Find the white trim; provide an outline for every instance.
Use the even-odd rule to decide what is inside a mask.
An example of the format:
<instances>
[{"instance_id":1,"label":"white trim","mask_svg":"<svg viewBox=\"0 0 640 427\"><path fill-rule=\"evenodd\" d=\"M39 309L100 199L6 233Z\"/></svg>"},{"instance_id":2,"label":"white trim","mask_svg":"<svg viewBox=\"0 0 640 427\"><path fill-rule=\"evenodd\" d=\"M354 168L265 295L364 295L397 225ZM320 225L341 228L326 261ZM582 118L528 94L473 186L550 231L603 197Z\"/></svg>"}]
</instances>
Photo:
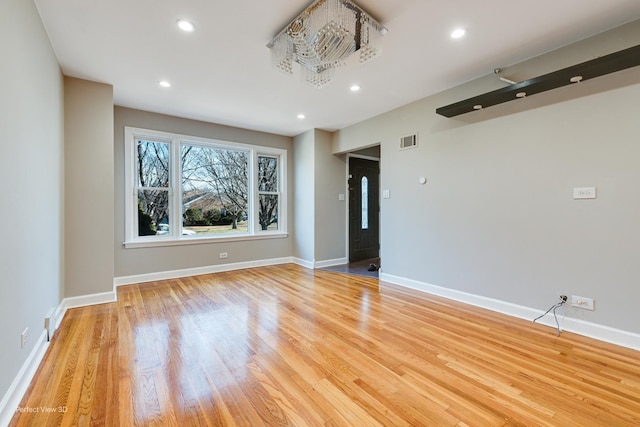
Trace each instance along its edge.
<instances>
[{"instance_id":1,"label":"white trim","mask_svg":"<svg viewBox=\"0 0 640 427\"><path fill-rule=\"evenodd\" d=\"M345 238L345 252L347 259L350 255L350 217L349 219L350 211L350 195L349 191L350 169L350 154L347 154L347 156L345 164L346 168L345 173L345 201L346 199L345 207L346 211L344 212L345 216L345 229L346 233Z\"/></svg>"},{"instance_id":2,"label":"white trim","mask_svg":"<svg viewBox=\"0 0 640 427\"><path fill-rule=\"evenodd\" d=\"M114 287L139 283L180 278L215 273L241 269L283 264L295 262L293 258L289 257L277 258L242 262L192 268L176 270L148 273L144 274L118 277L114 278Z\"/></svg>"},{"instance_id":3,"label":"white trim","mask_svg":"<svg viewBox=\"0 0 640 427\"><path fill-rule=\"evenodd\" d=\"M345 257L333 259L318 261L313 260L313 261L306 260L294 257L291 262L306 268L311 269L323 268L332 266L348 264L348 258Z\"/></svg>"},{"instance_id":4,"label":"white trim","mask_svg":"<svg viewBox=\"0 0 640 427\"><path fill-rule=\"evenodd\" d=\"M128 248L185 245L229 241L288 237L287 224L288 199L287 182L287 149L235 142L125 126L124 131L125 155L125 236L123 247ZM180 185L182 172L179 165L180 147L184 144L220 149L231 149L245 151L249 157L248 173L251 178L248 183L248 199L247 213L251 221L248 232L237 236L233 234L223 235L219 237L194 238L193 240L176 235L182 227L181 216L176 214L182 210L181 189ZM136 167L136 155L135 148L137 139L148 139L169 145L169 157L171 164L169 170L169 187L160 189L169 192L169 224L171 233L165 236L150 238L138 236L137 211L138 190L142 188L137 185L135 173ZM258 214L255 208L259 196L257 181L257 156L270 156L278 159L278 231L266 231L258 230Z\"/></svg>"},{"instance_id":5,"label":"white trim","mask_svg":"<svg viewBox=\"0 0 640 427\"><path fill-rule=\"evenodd\" d=\"M49 344L47 340L47 332L43 329L34 347L22 366L0 402L0 426L8 426L28 388L39 366L43 359Z\"/></svg>"},{"instance_id":6,"label":"white trim","mask_svg":"<svg viewBox=\"0 0 640 427\"><path fill-rule=\"evenodd\" d=\"M117 300L117 295L114 289L114 291L99 293L80 296L65 298L55 310L53 318L53 325L55 325L54 331L57 330L65 315L67 310L80 307L116 302Z\"/></svg>"},{"instance_id":7,"label":"white trim","mask_svg":"<svg viewBox=\"0 0 640 427\"><path fill-rule=\"evenodd\" d=\"M640 350L640 334L590 322L579 319L564 317L564 321L565 325L564 330L606 342L618 345L636 350Z\"/></svg>"},{"instance_id":8,"label":"white trim","mask_svg":"<svg viewBox=\"0 0 640 427\"><path fill-rule=\"evenodd\" d=\"M352 153L348 153L347 155L347 159L350 158L356 158L374 161L378 162L380 161L380 157L377 157L365 155L356 154Z\"/></svg>"},{"instance_id":9,"label":"white trim","mask_svg":"<svg viewBox=\"0 0 640 427\"><path fill-rule=\"evenodd\" d=\"M260 192L258 183L259 175L258 157L267 157L276 158L278 163L278 191L270 193L277 195L279 200L277 210L278 219L277 223L278 227L276 231L272 232L283 235L288 236L288 231L287 223L288 219L287 214L288 195L287 188L287 171L288 169L287 150L281 149L274 149L266 147L263 149L257 147L253 150L254 160L249 166L249 173L253 180L253 186L252 190L253 198L253 204L250 203L248 209L255 213L259 204L259 198L260 194L266 194L269 192ZM250 232L258 236L265 233L269 233L269 231L260 230L259 218L259 214L254 214L253 228Z\"/></svg>"},{"instance_id":10,"label":"white trim","mask_svg":"<svg viewBox=\"0 0 640 427\"><path fill-rule=\"evenodd\" d=\"M117 302L117 295L115 291L66 298L58 305L53 314L52 320L53 330L51 336L52 337L57 329L58 329L68 309L114 302Z\"/></svg>"},{"instance_id":11,"label":"white trim","mask_svg":"<svg viewBox=\"0 0 640 427\"><path fill-rule=\"evenodd\" d=\"M341 258L331 259L330 260L316 261L313 264L314 268L322 268L340 265L348 264L348 260L345 256Z\"/></svg>"},{"instance_id":12,"label":"white trim","mask_svg":"<svg viewBox=\"0 0 640 427\"><path fill-rule=\"evenodd\" d=\"M66 298L62 301L60 310L62 314L60 321L68 309L88 306L107 303L116 302L118 298L114 290L109 292L99 293L80 296Z\"/></svg>"},{"instance_id":13,"label":"white trim","mask_svg":"<svg viewBox=\"0 0 640 427\"><path fill-rule=\"evenodd\" d=\"M387 282L464 303L523 319L532 320L545 312L544 311L499 300L439 286L385 273L380 273L380 282ZM613 344L633 349L640 350L640 334L564 316L561 323L561 329ZM548 316L536 322L556 328L555 320Z\"/></svg>"},{"instance_id":14,"label":"white trim","mask_svg":"<svg viewBox=\"0 0 640 427\"><path fill-rule=\"evenodd\" d=\"M300 266L310 269L314 269L314 261L311 261L293 257L292 262Z\"/></svg>"},{"instance_id":15,"label":"white trim","mask_svg":"<svg viewBox=\"0 0 640 427\"><path fill-rule=\"evenodd\" d=\"M277 231L261 231L260 234L256 234L252 235L248 234L228 235L217 237L185 237L174 240L163 239L151 240L141 240L127 241L123 242L123 246L128 249L134 248L175 246L199 244L205 244L229 242L284 238L289 237L288 233L285 233Z\"/></svg>"},{"instance_id":16,"label":"white trim","mask_svg":"<svg viewBox=\"0 0 640 427\"><path fill-rule=\"evenodd\" d=\"M56 308L53 315L52 322L53 326L54 326L51 337L49 338L52 338L55 333L55 332L59 327L66 312L66 311L63 306L63 302L61 302Z\"/></svg>"}]
</instances>

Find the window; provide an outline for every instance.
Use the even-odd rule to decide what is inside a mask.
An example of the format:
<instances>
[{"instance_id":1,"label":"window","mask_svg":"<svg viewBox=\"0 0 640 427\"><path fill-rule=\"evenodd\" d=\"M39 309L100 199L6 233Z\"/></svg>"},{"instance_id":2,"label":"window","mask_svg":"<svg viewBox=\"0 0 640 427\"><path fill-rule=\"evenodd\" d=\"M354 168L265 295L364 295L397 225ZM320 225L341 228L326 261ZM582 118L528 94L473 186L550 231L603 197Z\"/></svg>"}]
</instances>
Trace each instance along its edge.
<instances>
[{"instance_id":1,"label":"window","mask_svg":"<svg viewBox=\"0 0 640 427\"><path fill-rule=\"evenodd\" d=\"M154 235L158 233L166 233L166 229L159 227L167 224L169 220L169 144L164 142L143 140L139 138L136 142L136 173L137 183L136 187L138 218L138 236Z\"/></svg>"},{"instance_id":2,"label":"window","mask_svg":"<svg viewBox=\"0 0 640 427\"><path fill-rule=\"evenodd\" d=\"M259 223L262 230L278 229L278 208L279 204L278 181L278 158L272 156L258 155L258 187L259 209Z\"/></svg>"},{"instance_id":3,"label":"window","mask_svg":"<svg viewBox=\"0 0 640 427\"><path fill-rule=\"evenodd\" d=\"M361 229L365 230L369 228L368 225L368 179L365 175L361 179Z\"/></svg>"},{"instance_id":4,"label":"window","mask_svg":"<svg viewBox=\"0 0 640 427\"><path fill-rule=\"evenodd\" d=\"M184 142L181 146L181 168L183 218L183 231L189 229L198 234L205 234L244 233L248 232L249 188L248 174L250 151L193 145Z\"/></svg>"},{"instance_id":5,"label":"window","mask_svg":"<svg viewBox=\"0 0 640 427\"><path fill-rule=\"evenodd\" d=\"M286 150L192 137L125 127L127 188L126 213L126 247L131 247L199 243L204 239L244 239L274 237L281 237L287 233L283 215L286 211L285 180Z\"/></svg>"}]
</instances>

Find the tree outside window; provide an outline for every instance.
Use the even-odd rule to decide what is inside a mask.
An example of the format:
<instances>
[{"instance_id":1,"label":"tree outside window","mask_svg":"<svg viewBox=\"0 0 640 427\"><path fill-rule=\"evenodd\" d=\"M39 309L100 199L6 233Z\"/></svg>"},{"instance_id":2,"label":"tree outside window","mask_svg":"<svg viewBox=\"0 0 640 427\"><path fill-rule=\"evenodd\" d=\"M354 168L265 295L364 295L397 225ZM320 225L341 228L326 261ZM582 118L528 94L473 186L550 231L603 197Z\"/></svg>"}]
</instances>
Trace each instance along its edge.
<instances>
[{"instance_id":1,"label":"tree outside window","mask_svg":"<svg viewBox=\"0 0 640 427\"><path fill-rule=\"evenodd\" d=\"M285 150L197 138L139 129L125 128L127 149L127 193L136 196L128 201L126 207L127 223L125 246L139 242L161 242L197 238L213 238L229 236L248 236L285 231L281 219L284 201L283 188Z\"/></svg>"},{"instance_id":2,"label":"tree outside window","mask_svg":"<svg viewBox=\"0 0 640 427\"><path fill-rule=\"evenodd\" d=\"M279 204L278 181L278 157L258 155L258 190L259 206L258 213L259 223L262 230L278 229L278 210Z\"/></svg>"}]
</instances>

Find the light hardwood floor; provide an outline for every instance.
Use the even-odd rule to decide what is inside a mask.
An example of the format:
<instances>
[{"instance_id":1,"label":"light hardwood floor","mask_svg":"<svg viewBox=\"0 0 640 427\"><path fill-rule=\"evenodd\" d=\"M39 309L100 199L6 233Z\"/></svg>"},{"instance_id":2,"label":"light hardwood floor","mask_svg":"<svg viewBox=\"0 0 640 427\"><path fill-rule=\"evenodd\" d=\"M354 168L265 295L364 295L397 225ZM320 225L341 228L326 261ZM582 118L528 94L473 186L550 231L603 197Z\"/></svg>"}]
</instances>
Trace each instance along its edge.
<instances>
[{"instance_id":1,"label":"light hardwood floor","mask_svg":"<svg viewBox=\"0 0 640 427\"><path fill-rule=\"evenodd\" d=\"M387 284L379 285L375 279L283 265L119 287L118 302L68 311L31 386L11 426L121 426L144 425L169 426L381 426L640 426L640 353L565 332L558 338L554 329Z\"/></svg>"}]
</instances>

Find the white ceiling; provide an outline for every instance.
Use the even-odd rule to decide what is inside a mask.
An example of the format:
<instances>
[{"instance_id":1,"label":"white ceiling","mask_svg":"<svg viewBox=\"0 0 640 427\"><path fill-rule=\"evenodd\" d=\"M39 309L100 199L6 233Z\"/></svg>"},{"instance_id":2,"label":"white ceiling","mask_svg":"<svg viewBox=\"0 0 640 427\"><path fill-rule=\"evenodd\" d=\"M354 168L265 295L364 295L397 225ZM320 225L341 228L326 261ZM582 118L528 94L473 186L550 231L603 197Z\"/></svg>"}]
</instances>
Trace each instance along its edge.
<instances>
[{"instance_id":1,"label":"white ceiling","mask_svg":"<svg viewBox=\"0 0 640 427\"><path fill-rule=\"evenodd\" d=\"M267 43L312 0L35 0L64 74L70 76L113 85L115 105L292 136L313 128L333 131L491 72L495 67L505 67L633 20L640 18L640 1L636 0L446 0L355 0L358 4L381 22L389 31L383 39L384 55L368 63L359 65L357 58L338 70L334 83L319 90L303 83L297 69L291 77L273 69ZM196 32L186 34L177 28L176 21L182 17L196 24ZM467 37L459 40L450 39L449 34L457 25L468 29ZM169 80L173 86L167 90L157 86L160 80ZM357 93L349 92L349 86L357 82L363 89ZM307 115L303 121L295 117L300 113Z\"/></svg>"}]
</instances>

